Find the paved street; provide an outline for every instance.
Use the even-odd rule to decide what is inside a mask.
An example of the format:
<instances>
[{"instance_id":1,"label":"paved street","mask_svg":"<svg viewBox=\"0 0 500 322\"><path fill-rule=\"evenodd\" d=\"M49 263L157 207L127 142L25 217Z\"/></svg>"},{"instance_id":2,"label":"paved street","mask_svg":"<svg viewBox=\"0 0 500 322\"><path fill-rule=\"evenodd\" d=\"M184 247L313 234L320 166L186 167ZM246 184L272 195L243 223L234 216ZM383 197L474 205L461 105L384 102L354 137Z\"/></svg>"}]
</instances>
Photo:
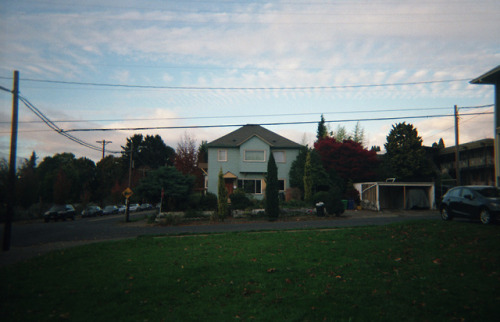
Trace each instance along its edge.
<instances>
[{"instance_id":1,"label":"paved street","mask_svg":"<svg viewBox=\"0 0 500 322\"><path fill-rule=\"evenodd\" d=\"M278 230L328 228L374 225L382 225L416 219L439 219L439 213L435 211L397 211L383 212L359 211L347 211L343 216L321 218L313 217L309 220L293 221L280 221L270 222L265 220L255 221L231 221L213 224L205 223L194 225L164 226L148 225L143 219L137 222L125 223L124 215L118 215L84 219L78 218L74 221L55 222L45 223L41 221L25 223L13 223L11 251L0 253L0 266L12 263L41 254L48 251L99 241L118 239L131 238L143 235L186 234L194 234L241 231ZM145 214L132 214L131 219L143 218ZM3 226L0 235L3 235Z\"/></svg>"}]
</instances>

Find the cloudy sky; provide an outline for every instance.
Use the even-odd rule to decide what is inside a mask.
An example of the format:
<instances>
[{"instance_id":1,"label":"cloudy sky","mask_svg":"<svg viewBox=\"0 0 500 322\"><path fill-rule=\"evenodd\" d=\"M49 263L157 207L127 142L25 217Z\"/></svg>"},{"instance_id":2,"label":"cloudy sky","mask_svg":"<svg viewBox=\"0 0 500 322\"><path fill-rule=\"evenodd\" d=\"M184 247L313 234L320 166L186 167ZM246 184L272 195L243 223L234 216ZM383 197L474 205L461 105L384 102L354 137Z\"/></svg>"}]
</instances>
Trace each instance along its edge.
<instances>
[{"instance_id":1,"label":"cloudy sky","mask_svg":"<svg viewBox=\"0 0 500 322\"><path fill-rule=\"evenodd\" d=\"M460 139L462 143L493 136L493 107L477 107L494 104L493 86L468 84L470 80L500 65L500 2L496 0L401 0L321 1L287 0L283 1L191 0L178 1L44 0L3 0L0 4L0 87L11 90L13 70L20 71L20 94L59 128L76 138L97 148L91 150L53 131L20 101L19 110L18 156L27 157L34 151L41 157L63 152L100 160L99 141L112 141L105 149L119 152L126 139L136 133L160 135L166 143L174 148L185 133L197 141L211 141L243 124L279 124L265 127L299 143L312 143L322 113L332 131L342 126L351 132L359 119L366 136L365 146L383 145L393 124L404 121L415 125L426 146L444 138L446 146L454 145L454 118L435 115L452 115L454 104L460 108ZM12 95L4 90L0 94L0 157L8 157L9 150ZM203 127L201 126L232 125L227 127ZM172 129L167 127L192 127Z\"/></svg>"}]
</instances>

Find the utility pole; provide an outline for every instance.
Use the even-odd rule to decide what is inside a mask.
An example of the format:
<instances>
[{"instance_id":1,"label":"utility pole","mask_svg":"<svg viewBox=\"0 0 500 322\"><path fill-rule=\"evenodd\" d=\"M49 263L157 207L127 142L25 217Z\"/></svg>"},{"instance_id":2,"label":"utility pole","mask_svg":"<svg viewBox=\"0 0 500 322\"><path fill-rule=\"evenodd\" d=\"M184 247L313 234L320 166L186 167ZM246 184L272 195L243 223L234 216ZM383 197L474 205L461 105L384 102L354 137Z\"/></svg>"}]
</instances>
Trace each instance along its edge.
<instances>
[{"instance_id":1,"label":"utility pole","mask_svg":"<svg viewBox=\"0 0 500 322\"><path fill-rule=\"evenodd\" d=\"M129 171L128 186L129 190L131 186L131 179L133 163L133 149L134 149L133 145L133 141L131 138L130 143L130 152ZM126 212L125 210L126 216L126 222L129 222L130 220L129 214L130 204L130 197L129 197L127 198L126 199Z\"/></svg>"},{"instance_id":2,"label":"utility pole","mask_svg":"<svg viewBox=\"0 0 500 322\"><path fill-rule=\"evenodd\" d=\"M460 167L460 163L459 142L459 116L458 109L457 105L454 106L455 124L455 160L456 180L456 184L457 186L461 185Z\"/></svg>"},{"instance_id":3,"label":"utility pole","mask_svg":"<svg viewBox=\"0 0 500 322\"><path fill-rule=\"evenodd\" d=\"M102 144L102 159L104 159L105 155L105 148L106 144L109 144L113 142L111 141L101 140L103 141L96 141L96 143Z\"/></svg>"},{"instance_id":4,"label":"utility pole","mask_svg":"<svg viewBox=\"0 0 500 322\"><path fill-rule=\"evenodd\" d=\"M18 120L18 107L19 85L19 73L16 69L14 72L13 88L12 92L13 96L11 131L11 140L10 155L8 179L7 199L6 220L4 226L3 241L2 250L6 251L10 250L13 213L14 211L15 192L16 174L16 158L17 142Z\"/></svg>"}]
</instances>

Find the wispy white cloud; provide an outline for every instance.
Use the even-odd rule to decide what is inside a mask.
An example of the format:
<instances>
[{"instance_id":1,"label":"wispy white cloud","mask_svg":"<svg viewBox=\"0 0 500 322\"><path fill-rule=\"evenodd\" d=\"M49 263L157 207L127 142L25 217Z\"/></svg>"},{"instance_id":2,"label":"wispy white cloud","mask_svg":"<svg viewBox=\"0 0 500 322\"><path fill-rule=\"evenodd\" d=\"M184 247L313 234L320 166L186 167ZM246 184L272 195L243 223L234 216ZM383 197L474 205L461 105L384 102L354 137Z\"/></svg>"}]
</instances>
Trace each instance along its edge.
<instances>
[{"instance_id":1,"label":"wispy white cloud","mask_svg":"<svg viewBox=\"0 0 500 322\"><path fill-rule=\"evenodd\" d=\"M493 102L491 87L470 85L466 82L442 83L402 86L332 89L277 90L253 90L249 88L308 87L393 83L472 78L498 65L500 54L496 33L484 30L500 30L500 6L497 1L469 1L339 2L323 1L310 3L285 1L209 3L199 2L115 2L99 0L71 5L64 2L36 3L20 1L6 5L0 12L0 42L5 45L0 48L0 75L10 75L13 69L21 70L23 77L102 83L133 83L151 85L248 88L240 91L217 90L164 91L79 88L80 92L56 86L36 91L40 84L24 84L23 92L48 109L61 110L73 117L87 118L86 112L101 117L111 114L130 115L160 115L156 108L181 116L225 114L246 115L254 113L300 111L328 111L344 109L348 106L393 106L477 105ZM26 136L26 144L49 150L63 148L64 143L56 147L58 140L42 135ZM390 129L390 125L368 125L371 140L380 145ZM418 123L424 134L429 135L441 128L438 120ZM195 131L198 139L226 133L225 129ZM286 134L299 138L308 130L289 129ZM475 128L464 127L464 138L470 133L488 135ZM131 133L108 133L118 142ZM88 133L90 140L98 139L96 135ZM316 126L311 126L308 133L314 133ZM128 122L117 122L122 126Z\"/></svg>"}]
</instances>

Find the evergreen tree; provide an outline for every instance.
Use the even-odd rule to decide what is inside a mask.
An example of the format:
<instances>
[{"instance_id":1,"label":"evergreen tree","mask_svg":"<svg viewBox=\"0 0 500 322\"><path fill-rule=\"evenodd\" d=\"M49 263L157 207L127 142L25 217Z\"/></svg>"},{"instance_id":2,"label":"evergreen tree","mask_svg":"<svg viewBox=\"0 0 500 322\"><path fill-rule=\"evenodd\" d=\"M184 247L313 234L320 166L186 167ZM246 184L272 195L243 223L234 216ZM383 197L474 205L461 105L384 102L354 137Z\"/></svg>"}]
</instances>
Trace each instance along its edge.
<instances>
[{"instance_id":1,"label":"evergreen tree","mask_svg":"<svg viewBox=\"0 0 500 322\"><path fill-rule=\"evenodd\" d=\"M279 195L278 197L279 192L277 168L273 153L270 153L270 156L267 167L266 193L266 212L270 219L276 219L279 215Z\"/></svg>"},{"instance_id":2,"label":"evergreen tree","mask_svg":"<svg viewBox=\"0 0 500 322\"><path fill-rule=\"evenodd\" d=\"M309 152L307 153L306 162L304 168L304 178L303 176L304 184L304 199L307 203L312 201L312 184L313 186L312 177L312 176L311 153Z\"/></svg>"},{"instance_id":3,"label":"evergreen tree","mask_svg":"<svg viewBox=\"0 0 500 322\"><path fill-rule=\"evenodd\" d=\"M218 177L218 203L217 214L215 219L218 221L224 221L225 216L228 208L228 193L225 184L222 169L221 167L220 170Z\"/></svg>"},{"instance_id":4,"label":"evergreen tree","mask_svg":"<svg viewBox=\"0 0 500 322\"><path fill-rule=\"evenodd\" d=\"M25 159L18 170L17 177L18 175L18 180L16 184L16 194L18 198L17 202L22 206L26 208L30 206L38 201L38 196L39 182L36 171L36 163L37 157L35 151L33 151L30 159Z\"/></svg>"},{"instance_id":5,"label":"evergreen tree","mask_svg":"<svg viewBox=\"0 0 500 322\"><path fill-rule=\"evenodd\" d=\"M434 142L432 145L432 148L436 148L441 149L445 148L444 140L441 137L438 143Z\"/></svg>"},{"instance_id":6,"label":"evergreen tree","mask_svg":"<svg viewBox=\"0 0 500 322\"><path fill-rule=\"evenodd\" d=\"M406 124L405 122L394 125L387 138L387 143L384 145L386 150L386 155L385 159L388 163L398 181L429 181L432 174L432 168L422 145L422 139L412 124Z\"/></svg>"},{"instance_id":7,"label":"evergreen tree","mask_svg":"<svg viewBox=\"0 0 500 322\"><path fill-rule=\"evenodd\" d=\"M351 140L351 137L344 126L338 125L337 129L336 131L332 131L331 135L337 142L341 143L346 140Z\"/></svg>"},{"instance_id":8,"label":"evergreen tree","mask_svg":"<svg viewBox=\"0 0 500 322\"><path fill-rule=\"evenodd\" d=\"M131 148L133 147L133 152L134 168L138 169L142 167L147 167L151 169L155 169L167 165L174 165L175 151L172 147L165 144L159 135L148 135L144 138L142 134L135 134L135 135L127 139L126 145L122 147L122 162L124 168L128 169L129 165Z\"/></svg>"},{"instance_id":9,"label":"evergreen tree","mask_svg":"<svg viewBox=\"0 0 500 322\"><path fill-rule=\"evenodd\" d=\"M317 134L317 140L319 140L324 138L328 136L328 131L325 124L325 120L323 115L322 113L320 122L318 123Z\"/></svg>"},{"instance_id":10,"label":"evergreen tree","mask_svg":"<svg viewBox=\"0 0 500 322\"><path fill-rule=\"evenodd\" d=\"M359 120L356 124L356 125L352 134L352 140L357 143L358 143L362 146L364 146L365 137L365 133L363 128L361 126Z\"/></svg>"},{"instance_id":11,"label":"evergreen tree","mask_svg":"<svg viewBox=\"0 0 500 322\"><path fill-rule=\"evenodd\" d=\"M155 204L161 200L161 192L163 188L165 197L167 201L168 209L173 210L180 210L185 209L189 197L192 191L194 183L194 179L192 176L183 174L173 166L164 166L157 169L149 171L145 177L141 179L138 185L134 190L138 198ZM166 210L165 206L163 209Z\"/></svg>"},{"instance_id":12,"label":"evergreen tree","mask_svg":"<svg viewBox=\"0 0 500 322\"><path fill-rule=\"evenodd\" d=\"M296 159L292 163L289 174L290 186L295 188L299 188L301 192L301 197L303 197L304 187L304 169L309 148L307 146L303 146L300 150L298 155Z\"/></svg>"}]
</instances>

